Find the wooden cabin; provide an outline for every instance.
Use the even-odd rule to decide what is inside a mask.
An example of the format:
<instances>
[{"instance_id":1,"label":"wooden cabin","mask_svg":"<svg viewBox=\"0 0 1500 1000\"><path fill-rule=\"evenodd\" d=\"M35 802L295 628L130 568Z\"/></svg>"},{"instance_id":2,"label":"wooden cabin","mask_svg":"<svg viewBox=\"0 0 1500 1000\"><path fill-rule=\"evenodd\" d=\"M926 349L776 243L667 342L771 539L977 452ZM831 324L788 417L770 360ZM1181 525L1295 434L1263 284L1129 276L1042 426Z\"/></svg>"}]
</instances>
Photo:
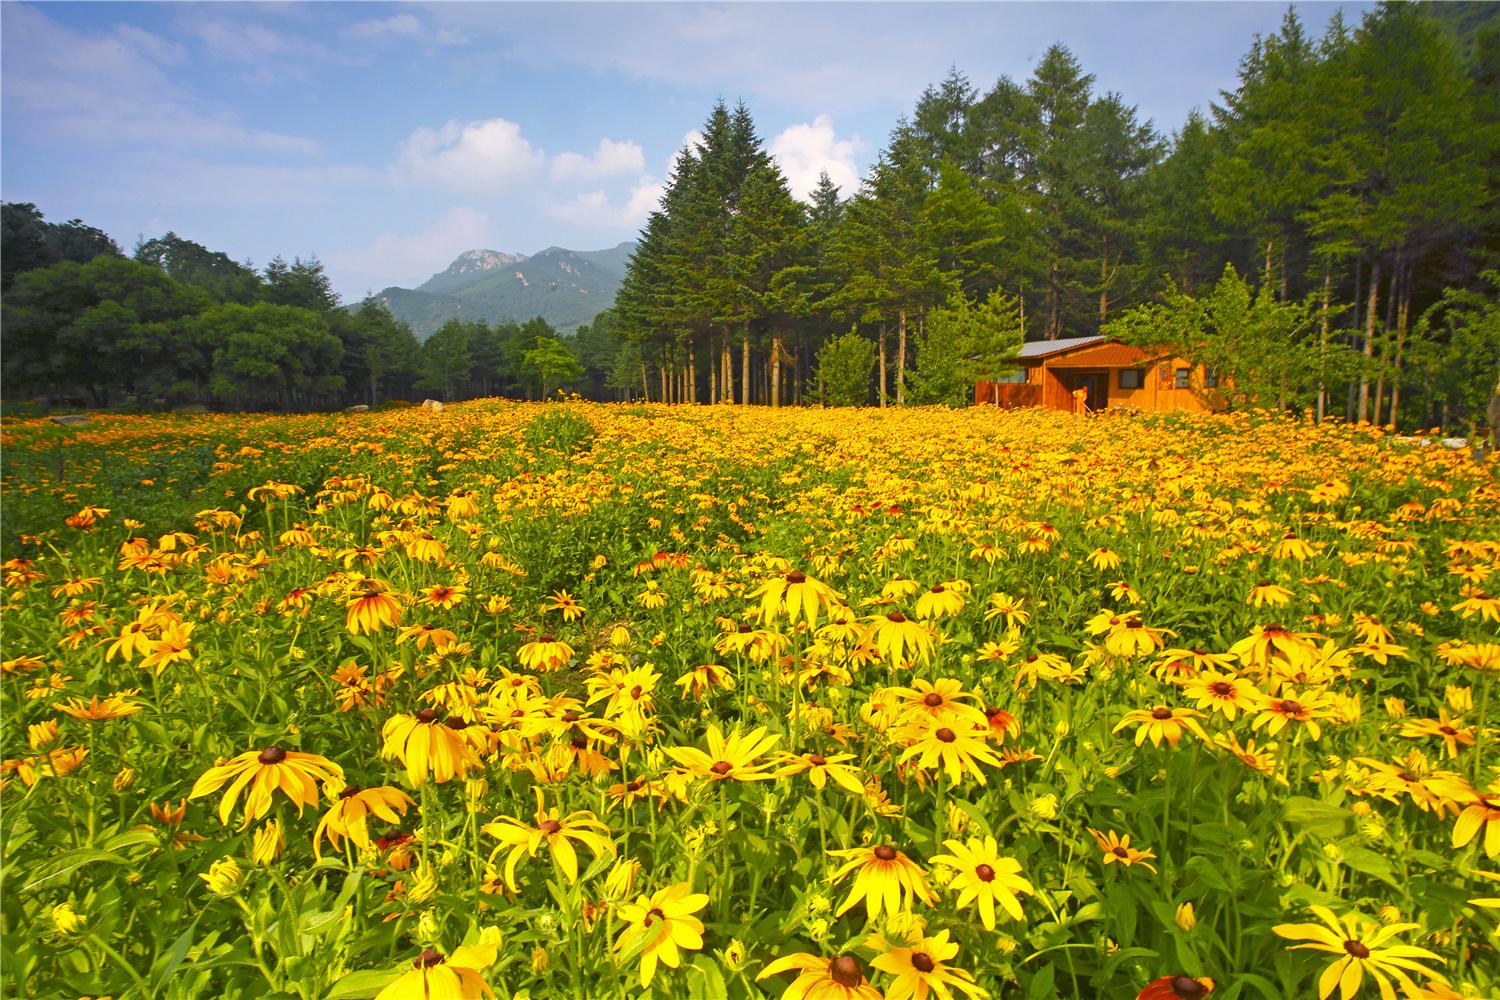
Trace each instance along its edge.
<instances>
[{"instance_id":1,"label":"wooden cabin","mask_svg":"<svg viewBox=\"0 0 1500 1000\"><path fill-rule=\"evenodd\" d=\"M1025 342L1016 358L1017 372L997 382L978 382L975 391L975 403L997 405L1008 408L1040 406L1071 411L1131 408L1146 411L1219 411L1227 405L1213 372L1185 360L1099 336Z\"/></svg>"}]
</instances>

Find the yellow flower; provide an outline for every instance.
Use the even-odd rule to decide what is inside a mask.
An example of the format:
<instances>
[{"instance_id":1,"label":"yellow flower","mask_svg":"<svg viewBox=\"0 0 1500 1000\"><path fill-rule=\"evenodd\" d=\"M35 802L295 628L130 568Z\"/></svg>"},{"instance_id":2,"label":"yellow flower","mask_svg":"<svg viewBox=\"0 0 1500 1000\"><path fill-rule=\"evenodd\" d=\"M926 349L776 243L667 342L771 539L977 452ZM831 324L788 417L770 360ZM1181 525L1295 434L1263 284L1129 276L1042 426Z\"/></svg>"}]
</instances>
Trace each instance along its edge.
<instances>
[{"instance_id":1,"label":"yellow flower","mask_svg":"<svg viewBox=\"0 0 1500 1000\"><path fill-rule=\"evenodd\" d=\"M277 860L284 851L286 842L279 819L273 818L264 823L254 834L252 848L252 860L257 864L268 865Z\"/></svg>"},{"instance_id":2,"label":"yellow flower","mask_svg":"<svg viewBox=\"0 0 1500 1000\"><path fill-rule=\"evenodd\" d=\"M986 778L979 763L1001 768L1001 761L984 741L989 727L955 719L951 725L944 725L942 719L927 719L919 738L901 755L901 761L918 756L917 766L925 771L941 764L945 769L951 783L959 784L966 769L981 784L987 784Z\"/></svg>"},{"instance_id":3,"label":"yellow flower","mask_svg":"<svg viewBox=\"0 0 1500 1000\"><path fill-rule=\"evenodd\" d=\"M709 727L707 734L708 753L693 747L665 747L665 753L695 777L711 781L749 781L772 780L776 775L765 772L770 763L756 763L756 758L768 751L781 739L779 734L766 735L766 727L758 727L745 736L736 727L726 740L717 723Z\"/></svg>"},{"instance_id":4,"label":"yellow flower","mask_svg":"<svg viewBox=\"0 0 1500 1000\"><path fill-rule=\"evenodd\" d=\"M1097 571L1104 572L1118 568L1122 562L1118 554L1108 547L1101 547L1093 550L1087 558Z\"/></svg>"},{"instance_id":5,"label":"yellow flower","mask_svg":"<svg viewBox=\"0 0 1500 1000\"><path fill-rule=\"evenodd\" d=\"M805 773L816 789L822 790L829 778L855 795L863 795L865 789L859 769L843 762L855 759L856 755L851 753L837 754L827 757L819 753L792 754L783 752L778 760L781 766L774 777L783 777Z\"/></svg>"},{"instance_id":6,"label":"yellow flower","mask_svg":"<svg viewBox=\"0 0 1500 1000\"><path fill-rule=\"evenodd\" d=\"M1174 921L1183 932L1192 932L1196 926L1196 917L1192 902L1183 902L1176 908Z\"/></svg>"},{"instance_id":7,"label":"yellow flower","mask_svg":"<svg viewBox=\"0 0 1500 1000\"><path fill-rule=\"evenodd\" d=\"M414 715L396 714L386 721L382 728L382 757L400 759L405 765L409 782L415 789L426 781L429 771L436 783L443 783L455 777L463 778L470 769L480 766L479 758L460 732L443 720L438 709L424 708Z\"/></svg>"},{"instance_id":8,"label":"yellow flower","mask_svg":"<svg viewBox=\"0 0 1500 1000\"><path fill-rule=\"evenodd\" d=\"M909 908L910 898L919 899L931 906L937 901L921 869L903 853L885 844L875 846L829 851L832 856L848 859L829 879L835 885L852 872L858 871L849 893L834 915L841 916L863 898L868 919L877 918L883 906L889 914Z\"/></svg>"},{"instance_id":9,"label":"yellow flower","mask_svg":"<svg viewBox=\"0 0 1500 1000\"><path fill-rule=\"evenodd\" d=\"M446 956L432 949L424 950L405 973L387 986L376 996L375 1000L479 1000L495 996L478 971L495 963L499 951L492 943L459 947Z\"/></svg>"},{"instance_id":10,"label":"yellow flower","mask_svg":"<svg viewBox=\"0 0 1500 1000\"><path fill-rule=\"evenodd\" d=\"M802 617L810 628L815 628L820 608L842 603L842 598L825 584L796 570L791 570L764 583L749 596L750 601L759 599L759 621L768 627L785 611L789 624L794 624Z\"/></svg>"},{"instance_id":11,"label":"yellow flower","mask_svg":"<svg viewBox=\"0 0 1500 1000\"><path fill-rule=\"evenodd\" d=\"M890 660L892 667L899 667L904 657L925 662L930 659L932 650L932 636L927 627L906 618L899 610L893 610L887 614L875 616L865 630L861 642L868 642L873 638L879 656Z\"/></svg>"},{"instance_id":12,"label":"yellow flower","mask_svg":"<svg viewBox=\"0 0 1500 1000\"><path fill-rule=\"evenodd\" d=\"M1133 723L1138 725L1134 741L1136 746L1141 746L1148 737L1158 748L1163 739L1174 749L1180 740L1184 730L1190 731L1201 740L1208 742L1209 737L1196 720L1201 714L1190 709L1178 709L1165 706L1158 706L1150 710L1141 709L1130 712L1112 731L1116 733Z\"/></svg>"},{"instance_id":13,"label":"yellow flower","mask_svg":"<svg viewBox=\"0 0 1500 1000\"><path fill-rule=\"evenodd\" d=\"M886 989L886 1000L905 1000L909 997L925 1000L930 992L936 992L941 997L951 996L949 987L955 988L970 997L982 997L988 994L975 983L972 974L945 963L957 955L959 946L949 940L949 931L944 930L932 937L920 939L909 946L893 947L873 960L872 966L897 977Z\"/></svg>"},{"instance_id":14,"label":"yellow flower","mask_svg":"<svg viewBox=\"0 0 1500 1000\"><path fill-rule=\"evenodd\" d=\"M363 589L349 601L346 622L346 630L356 635L366 632L375 632L388 626L398 625L401 618L401 605L395 598L384 591L385 585L373 579L364 581Z\"/></svg>"},{"instance_id":15,"label":"yellow flower","mask_svg":"<svg viewBox=\"0 0 1500 1000\"><path fill-rule=\"evenodd\" d=\"M640 956L640 983L642 988L648 987L654 977L658 962L675 969L681 965L681 951L702 949L704 924L692 915L708 904L708 895L693 893L691 883L685 882L667 887L648 897L643 895L634 903L623 904L618 909L618 915L627 925L613 946L620 959Z\"/></svg>"},{"instance_id":16,"label":"yellow flower","mask_svg":"<svg viewBox=\"0 0 1500 1000\"><path fill-rule=\"evenodd\" d=\"M1115 862L1127 867L1138 863L1156 874L1157 869L1148 861L1155 858L1154 852L1130 847L1130 835L1122 836L1113 831L1102 832L1089 827L1089 832L1094 838L1103 854L1103 862L1106 866Z\"/></svg>"},{"instance_id":17,"label":"yellow flower","mask_svg":"<svg viewBox=\"0 0 1500 1000\"><path fill-rule=\"evenodd\" d=\"M950 617L960 614L965 606L966 601L963 592L950 585L936 584L917 599L914 609L917 618L926 620Z\"/></svg>"},{"instance_id":18,"label":"yellow flower","mask_svg":"<svg viewBox=\"0 0 1500 1000\"><path fill-rule=\"evenodd\" d=\"M414 802L404 791L388 786L363 789L351 785L343 788L334 798L334 804L323 816L314 834L314 857L321 858L320 848L325 835L331 847L338 849L343 838L348 837L356 847L367 849L372 846L367 827L368 816L373 815L393 826L399 825L400 819Z\"/></svg>"},{"instance_id":19,"label":"yellow flower","mask_svg":"<svg viewBox=\"0 0 1500 1000\"><path fill-rule=\"evenodd\" d=\"M211 865L208 873L199 875L212 893L222 896L233 895L244 883L244 873L234 858L227 857L215 862Z\"/></svg>"},{"instance_id":20,"label":"yellow flower","mask_svg":"<svg viewBox=\"0 0 1500 1000\"><path fill-rule=\"evenodd\" d=\"M1308 908L1323 923L1281 924L1272 927L1274 933L1286 939L1307 942L1289 946L1287 950L1310 949L1331 953L1339 957L1325 969L1318 982L1318 1000L1325 1000L1338 991L1342 1000L1348 1000L1361 988L1366 972L1376 981L1383 998L1394 998L1391 978L1410 996L1418 989L1407 971L1420 972L1429 978L1447 984L1445 978L1418 963L1418 959L1444 961L1439 955L1419 947L1386 943L1400 933L1419 928L1415 923L1395 923L1383 926L1354 914L1339 918L1326 906L1312 905Z\"/></svg>"},{"instance_id":21,"label":"yellow flower","mask_svg":"<svg viewBox=\"0 0 1500 1000\"><path fill-rule=\"evenodd\" d=\"M574 649L564 641L556 640L550 636L544 636L519 648L517 655L522 665L528 669L540 672L550 672L565 666L574 656Z\"/></svg>"},{"instance_id":22,"label":"yellow flower","mask_svg":"<svg viewBox=\"0 0 1500 1000\"><path fill-rule=\"evenodd\" d=\"M865 979L863 968L854 956L845 955L830 959L806 953L797 953L774 960L755 977L758 981L783 972L798 970L798 975L781 996L781 1000L882 1000L882 993Z\"/></svg>"},{"instance_id":23,"label":"yellow flower","mask_svg":"<svg viewBox=\"0 0 1500 1000\"><path fill-rule=\"evenodd\" d=\"M1210 709L1223 715L1226 720L1233 722L1240 710L1249 711L1259 704L1259 691L1247 681L1232 674L1205 669L1188 680L1184 686L1184 693L1195 700L1197 709Z\"/></svg>"},{"instance_id":24,"label":"yellow flower","mask_svg":"<svg viewBox=\"0 0 1500 1000\"><path fill-rule=\"evenodd\" d=\"M999 857L996 838L987 836L982 839L972 837L965 843L950 839L944 842L951 854L933 856L932 862L952 869L956 873L948 885L960 892L956 905L960 909L977 901L982 923L987 930L994 930L996 902L1013 919L1022 920L1022 912L1017 893L1034 894L1035 890L1031 883L1020 875L1021 865L1017 860Z\"/></svg>"},{"instance_id":25,"label":"yellow flower","mask_svg":"<svg viewBox=\"0 0 1500 1000\"><path fill-rule=\"evenodd\" d=\"M101 700L98 696L92 696L86 705L80 698L72 698L67 703L54 706L57 710L81 720L97 722L134 714L144 708L141 704L127 700L129 696L135 694L135 690L112 693Z\"/></svg>"},{"instance_id":26,"label":"yellow flower","mask_svg":"<svg viewBox=\"0 0 1500 1000\"><path fill-rule=\"evenodd\" d=\"M50 914L51 919L56 930L63 935L70 935L84 926L85 922L83 917L73 910L71 904L65 901L52 907Z\"/></svg>"},{"instance_id":27,"label":"yellow flower","mask_svg":"<svg viewBox=\"0 0 1500 1000\"><path fill-rule=\"evenodd\" d=\"M241 794L246 792L243 827L269 812L274 793L279 789L298 806L299 815L304 805L316 806L319 798L318 784L335 781L343 784L343 769L319 755L286 750L273 746L258 752L249 751L208 770L195 783L188 797L192 799L212 793L229 782L229 787L220 803L219 817L226 824Z\"/></svg>"},{"instance_id":28,"label":"yellow flower","mask_svg":"<svg viewBox=\"0 0 1500 1000\"><path fill-rule=\"evenodd\" d=\"M505 865L506 881L513 891L520 891L514 872L521 857L533 857L545 843L555 864L569 883L576 883L578 876L578 858L572 840L586 846L597 856L614 853L614 846L607 826L588 811L577 811L564 816L559 809L547 810L544 806L541 788L534 788L538 802L535 827L516 819L503 817L482 827L483 831L501 841L494 854L509 847L510 852Z\"/></svg>"}]
</instances>

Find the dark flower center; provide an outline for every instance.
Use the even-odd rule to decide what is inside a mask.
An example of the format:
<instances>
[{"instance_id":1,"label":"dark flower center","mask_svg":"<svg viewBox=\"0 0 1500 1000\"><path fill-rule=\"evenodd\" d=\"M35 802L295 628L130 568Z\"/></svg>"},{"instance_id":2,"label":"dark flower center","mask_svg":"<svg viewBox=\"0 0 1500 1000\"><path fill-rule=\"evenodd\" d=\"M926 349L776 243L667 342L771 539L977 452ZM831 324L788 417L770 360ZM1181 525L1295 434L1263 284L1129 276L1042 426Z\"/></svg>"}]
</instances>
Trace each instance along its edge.
<instances>
[{"instance_id":1,"label":"dark flower center","mask_svg":"<svg viewBox=\"0 0 1500 1000\"><path fill-rule=\"evenodd\" d=\"M827 764L827 758L821 754L813 753L808 756L809 762L815 766L823 766Z\"/></svg>"},{"instance_id":2,"label":"dark flower center","mask_svg":"<svg viewBox=\"0 0 1500 1000\"><path fill-rule=\"evenodd\" d=\"M906 617L899 611L893 611L888 614L888 620L893 623L899 624L907 621Z\"/></svg>"},{"instance_id":3,"label":"dark flower center","mask_svg":"<svg viewBox=\"0 0 1500 1000\"><path fill-rule=\"evenodd\" d=\"M721 760L712 765L711 770L713 773L721 776L726 774L731 770L733 765L727 761Z\"/></svg>"},{"instance_id":4,"label":"dark flower center","mask_svg":"<svg viewBox=\"0 0 1500 1000\"><path fill-rule=\"evenodd\" d=\"M990 865L986 864L979 864L975 870L975 875L982 881L987 883L993 881L996 873Z\"/></svg>"},{"instance_id":5,"label":"dark flower center","mask_svg":"<svg viewBox=\"0 0 1500 1000\"><path fill-rule=\"evenodd\" d=\"M1447 725L1439 727L1439 732L1449 736L1457 735L1457 730Z\"/></svg>"},{"instance_id":6,"label":"dark flower center","mask_svg":"<svg viewBox=\"0 0 1500 1000\"><path fill-rule=\"evenodd\" d=\"M1230 696L1233 692L1233 687L1230 683L1223 681L1216 681L1210 687L1214 694L1225 697Z\"/></svg>"},{"instance_id":7,"label":"dark flower center","mask_svg":"<svg viewBox=\"0 0 1500 1000\"><path fill-rule=\"evenodd\" d=\"M1417 782L1419 779L1411 773L1406 771L1403 771L1398 773L1397 777L1404 782Z\"/></svg>"},{"instance_id":8,"label":"dark flower center","mask_svg":"<svg viewBox=\"0 0 1500 1000\"><path fill-rule=\"evenodd\" d=\"M1287 630L1282 626L1278 624L1265 625L1262 630L1263 634L1285 634Z\"/></svg>"},{"instance_id":9,"label":"dark flower center","mask_svg":"<svg viewBox=\"0 0 1500 1000\"><path fill-rule=\"evenodd\" d=\"M931 692L926 695L923 700L924 704L929 707L936 707L943 704L943 697L939 694L935 692Z\"/></svg>"},{"instance_id":10,"label":"dark flower center","mask_svg":"<svg viewBox=\"0 0 1500 1000\"><path fill-rule=\"evenodd\" d=\"M565 712L561 720L570 724L579 720L581 717L577 712L570 710Z\"/></svg>"},{"instance_id":11,"label":"dark flower center","mask_svg":"<svg viewBox=\"0 0 1500 1000\"><path fill-rule=\"evenodd\" d=\"M653 908L646 913L643 924L649 928L656 920L661 920L666 919L663 911L659 908Z\"/></svg>"},{"instance_id":12,"label":"dark flower center","mask_svg":"<svg viewBox=\"0 0 1500 1000\"><path fill-rule=\"evenodd\" d=\"M935 962L928 954L921 952L914 952L911 958L912 966L922 973L929 973L933 971L935 967Z\"/></svg>"},{"instance_id":13,"label":"dark flower center","mask_svg":"<svg viewBox=\"0 0 1500 1000\"><path fill-rule=\"evenodd\" d=\"M1115 856L1122 859L1128 859L1129 855L1128 850L1121 846L1117 846L1112 849L1111 853Z\"/></svg>"},{"instance_id":14,"label":"dark flower center","mask_svg":"<svg viewBox=\"0 0 1500 1000\"><path fill-rule=\"evenodd\" d=\"M425 949L415 961L416 967L425 969L444 962L444 956L440 953L431 949Z\"/></svg>"},{"instance_id":15,"label":"dark flower center","mask_svg":"<svg viewBox=\"0 0 1500 1000\"><path fill-rule=\"evenodd\" d=\"M738 633L743 634L748 633L752 631L751 626L742 622L737 629Z\"/></svg>"},{"instance_id":16,"label":"dark flower center","mask_svg":"<svg viewBox=\"0 0 1500 1000\"><path fill-rule=\"evenodd\" d=\"M454 716L446 719L444 723L450 730L461 731L468 728L468 723L464 721L461 717Z\"/></svg>"},{"instance_id":17,"label":"dark flower center","mask_svg":"<svg viewBox=\"0 0 1500 1000\"><path fill-rule=\"evenodd\" d=\"M834 982L843 987L851 989L857 987L863 980L862 968L857 960L850 956L840 956L829 963L829 973Z\"/></svg>"},{"instance_id":18,"label":"dark flower center","mask_svg":"<svg viewBox=\"0 0 1500 1000\"><path fill-rule=\"evenodd\" d=\"M643 689L641 685L636 685L631 688L629 693L632 699L640 699Z\"/></svg>"},{"instance_id":19,"label":"dark flower center","mask_svg":"<svg viewBox=\"0 0 1500 1000\"><path fill-rule=\"evenodd\" d=\"M787 584L794 585L805 583L807 578L802 572L794 570L785 574L784 580Z\"/></svg>"},{"instance_id":20,"label":"dark flower center","mask_svg":"<svg viewBox=\"0 0 1500 1000\"><path fill-rule=\"evenodd\" d=\"M286 758L286 751L276 746L265 748L258 756L258 760L261 765L273 765L281 763Z\"/></svg>"},{"instance_id":21,"label":"dark flower center","mask_svg":"<svg viewBox=\"0 0 1500 1000\"><path fill-rule=\"evenodd\" d=\"M436 721L439 716L438 710L431 708L424 708L415 713L416 720L424 724L430 724Z\"/></svg>"},{"instance_id":22,"label":"dark flower center","mask_svg":"<svg viewBox=\"0 0 1500 1000\"><path fill-rule=\"evenodd\" d=\"M358 786L348 785L340 792L338 797L341 801L347 799L357 794L360 790Z\"/></svg>"},{"instance_id":23,"label":"dark flower center","mask_svg":"<svg viewBox=\"0 0 1500 1000\"><path fill-rule=\"evenodd\" d=\"M588 748L588 739L584 734L580 733L574 736L570 742L570 746L576 750L583 750Z\"/></svg>"},{"instance_id":24,"label":"dark flower center","mask_svg":"<svg viewBox=\"0 0 1500 1000\"><path fill-rule=\"evenodd\" d=\"M1206 995L1208 989L1196 979L1184 975L1175 977L1171 981L1170 985L1173 992L1177 997L1188 998L1192 1000Z\"/></svg>"},{"instance_id":25,"label":"dark flower center","mask_svg":"<svg viewBox=\"0 0 1500 1000\"><path fill-rule=\"evenodd\" d=\"M1296 700L1283 700L1280 704L1281 709L1285 714L1292 715L1300 714L1303 710L1302 706Z\"/></svg>"},{"instance_id":26,"label":"dark flower center","mask_svg":"<svg viewBox=\"0 0 1500 1000\"><path fill-rule=\"evenodd\" d=\"M1257 587L1262 588L1268 587L1272 585L1269 581L1260 581L1257 585Z\"/></svg>"},{"instance_id":27,"label":"dark flower center","mask_svg":"<svg viewBox=\"0 0 1500 1000\"><path fill-rule=\"evenodd\" d=\"M873 849L873 856L880 861L887 862L894 860L898 853L888 845L882 844Z\"/></svg>"},{"instance_id":28,"label":"dark flower center","mask_svg":"<svg viewBox=\"0 0 1500 1000\"><path fill-rule=\"evenodd\" d=\"M538 830L549 836L556 834L561 828L561 822L551 819L547 819L538 824Z\"/></svg>"},{"instance_id":29,"label":"dark flower center","mask_svg":"<svg viewBox=\"0 0 1500 1000\"><path fill-rule=\"evenodd\" d=\"M934 735L940 742L949 743L955 742L956 738L956 733L950 728L944 727L937 730Z\"/></svg>"},{"instance_id":30,"label":"dark flower center","mask_svg":"<svg viewBox=\"0 0 1500 1000\"><path fill-rule=\"evenodd\" d=\"M941 584L936 584L931 589L931 593L941 594L945 592L945 587Z\"/></svg>"},{"instance_id":31,"label":"dark flower center","mask_svg":"<svg viewBox=\"0 0 1500 1000\"><path fill-rule=\"evenodd\" d=\"M1365 959L1370 956L1370 952L1369 948L1360 942L1355 940L1346 940L1343 944L1344 950L1350 955L1357 959Z\"/></svg>"},{"instance_id":32,"label":"dark flower center","mask_svg":"<svg viewBox=\"0 0 1500 1000\"><path fill-rule=\"evenodd\" d=\"M1173 711L1169 708L1163 706L1155 708L1152 712L1153 719L1160 720L1165 720L1173 718Z\"/></svg>"},{"instance_id":33,"label":"dark flower center","mask_svg":"<svg viewBox=\"0 0 1500 1000\"><path fill-rule=\"evenodd\" d=\"M1137 618L1130 618L1125 624L1127 629L1139 629L1143 627L1143 623L1141 619Z\"/></svg>"}]
</instances>

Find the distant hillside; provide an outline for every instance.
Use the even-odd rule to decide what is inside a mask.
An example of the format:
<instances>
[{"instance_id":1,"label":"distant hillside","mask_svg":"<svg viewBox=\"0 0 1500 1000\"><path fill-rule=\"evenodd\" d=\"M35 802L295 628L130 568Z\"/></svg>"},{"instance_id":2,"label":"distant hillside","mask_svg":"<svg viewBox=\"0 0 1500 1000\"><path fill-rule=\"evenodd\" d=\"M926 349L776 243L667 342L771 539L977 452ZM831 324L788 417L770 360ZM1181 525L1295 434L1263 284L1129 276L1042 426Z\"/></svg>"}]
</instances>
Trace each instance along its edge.
<instances>
[{"instance_id":1,"label":"distant hillside","mask_svg":"<svg viewBox=\"0 0 1500 1000\"><path fill-rule=\"evenodd\" d=\"M392 286L375 295L397 319L407 323L422 341L449 319L486 322L521 321L540 315L558 330L571 331L611 306L636 243L628 241L610 249L580 252L552 246L530 257L481 249L464 252L446 268L413 290Z\"/></svg>"}]
</instances>

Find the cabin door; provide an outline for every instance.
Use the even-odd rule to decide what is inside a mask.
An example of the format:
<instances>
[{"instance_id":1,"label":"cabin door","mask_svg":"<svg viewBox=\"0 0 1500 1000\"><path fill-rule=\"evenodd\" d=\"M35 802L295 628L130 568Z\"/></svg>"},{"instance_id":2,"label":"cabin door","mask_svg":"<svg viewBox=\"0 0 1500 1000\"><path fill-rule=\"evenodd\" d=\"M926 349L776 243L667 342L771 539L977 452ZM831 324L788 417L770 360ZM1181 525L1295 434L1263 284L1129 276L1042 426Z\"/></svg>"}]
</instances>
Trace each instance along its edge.
<instances>
[{"instance_id":1,"label":"cabin door","mask_svg":"<svg viewBox=\"0 0 1500 1000\"><path fill-rule=\"evenodd\" d=\"M1070 372L1060 377L1069 394L1079 389L1087 391L1086 404L1090 411L1104 410L1107 406L1108 380L1108 372Z\"/></svg>"}]
</instances>

